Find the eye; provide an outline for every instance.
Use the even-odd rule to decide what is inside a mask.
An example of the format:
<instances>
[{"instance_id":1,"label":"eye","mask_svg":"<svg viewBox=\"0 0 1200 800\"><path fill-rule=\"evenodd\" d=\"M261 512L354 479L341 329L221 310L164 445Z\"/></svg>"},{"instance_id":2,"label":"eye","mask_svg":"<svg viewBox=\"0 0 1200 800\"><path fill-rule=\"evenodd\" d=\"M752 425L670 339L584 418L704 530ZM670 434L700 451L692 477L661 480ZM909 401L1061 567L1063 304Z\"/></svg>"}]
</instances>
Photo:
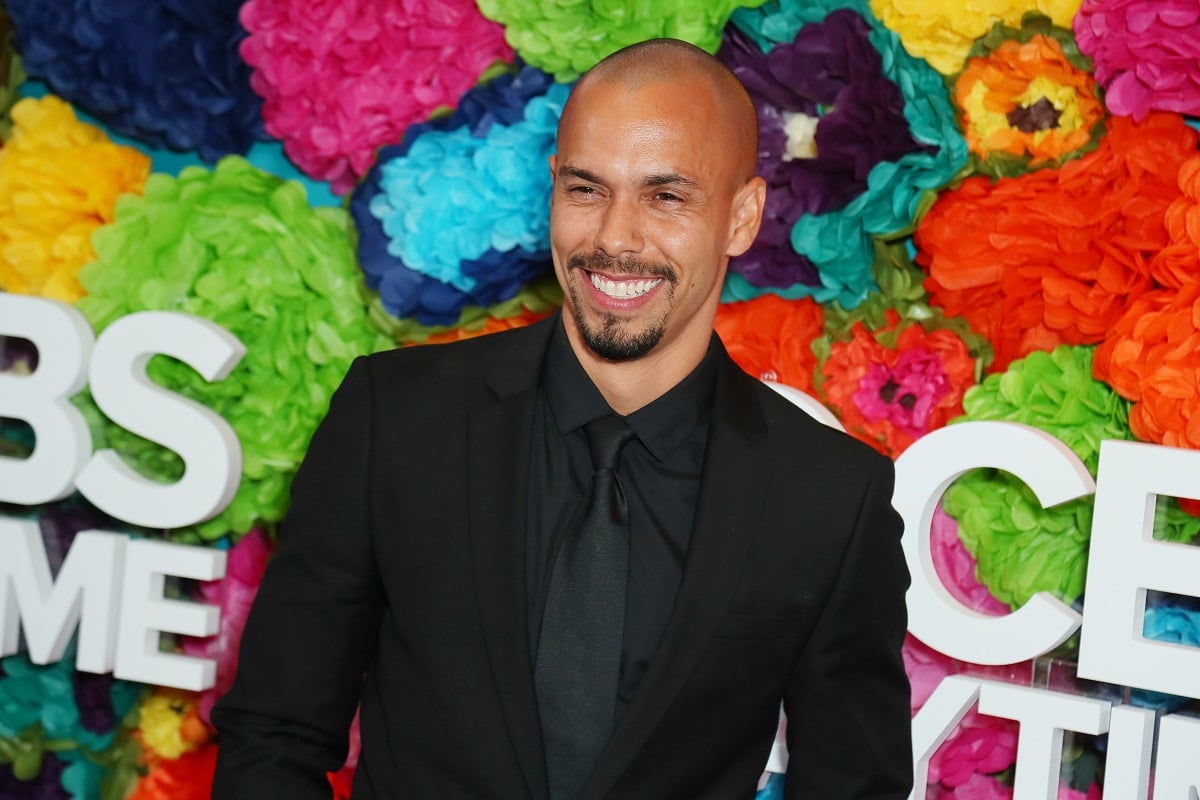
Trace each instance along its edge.
<instances>
[{"instance_id":1,"label":"eye","mask_svg":"<svg viewBox=\"0 0 1200 800\"><path fill-rule=\"evenodd\" d=\"M675 204L683 202L683 199L679 196L671 192L663 191L655 194L655 198L659 203Z\"/></svg>"}]
</instances>

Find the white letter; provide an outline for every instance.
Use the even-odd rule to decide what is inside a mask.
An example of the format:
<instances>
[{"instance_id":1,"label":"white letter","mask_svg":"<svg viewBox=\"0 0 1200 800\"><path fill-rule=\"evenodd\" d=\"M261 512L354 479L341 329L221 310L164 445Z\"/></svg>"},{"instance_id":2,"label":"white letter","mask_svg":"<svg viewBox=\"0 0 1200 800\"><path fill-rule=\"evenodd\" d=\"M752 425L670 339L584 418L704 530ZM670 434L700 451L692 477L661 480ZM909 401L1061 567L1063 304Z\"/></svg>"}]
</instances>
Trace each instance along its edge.
<instances>
[{"instance_id":1,"label":"white letter","mask_svg":"<svg viewBox=\"0 0 1200 800\"><path fill-rule=\"evenodd\" d=\"M38 350L38 366L30 376L0 374L0 416L22 420L32 426L36 439L35 450L27 459L0 456L0 501L26 505L35 505L60 500L71 494L73 479L91 453L92 441L85 420L68 399L85 386L86 369L94 338L87 321L77 309L61 302L0 292L0 335L13 336L30 340Z\"/></svg>"},{"instance_id":2,"label":"white letter","mask_svg":"<svg viewBox=\"0 0 1200 800\"><path fill-rule=\"evenodd\" d=\"M1200 498L1200 452L1132 442L1106 441L1101 443L1099 476L1085 593L1084 615L1088 621L1082 633L1078 669L1079 677L1200 699L1200 648L1150 640L1142 637L1147 589L1200 598L1200 549L1188 545L1153 541L1155 494Z\"/></svg>"},{"instance_id":3,"label":"white letter","mask_svg":"<svg viewBox=\"0 0 1200 800\"><path fill-rule=\"evenodd\" d=\"M846 431L837 416L816 398L792 386L772 381L762 381L767 386L783 397L788 400L817 421L836 430Z\"/></svg>"},{"instance_id":4,"label":"white letter","mask_svg":"<svg viewBox=\"0 0 1200 800\"><path fill-rule=\"evenodd\" d=\"M96 531L78 533L55 581L52 577L44 546L37 525L31 522L0 518L0 656L17 653L19 625L23 627L31 661L44 664L60 660L77 623L80 631L75 665L81 670L100 673L111 671L113 667L118 608L114 588L120 584L126 538L121 535Z\"/></svg>"},{"instance_id":5,"label":"white letter","mask_svg":"<svg viewBox=\"0 0 1200 800\"><path fill-rule=\"evenodd\" d=\"M1151 710L1124 705L1113 707L1111 712L1104 780L1104 790L1111 797L1123 800L1146 800L1154 732L1155 714Z\"/></svg>"},{"instance_id":6,"label":"white letter","mask_svg":"<svg viewBox=\"0 0 1200 800\"><path fill-rule=\"evenodd\" d=\"M909 800L914 800L918 790L921 798L925 797L929 759L945 741L979 697L980 681L962 676L948 676L942 680L912 720L914 789L909 795Z\"/></svg>"},{"instance_id":7,"label":"white letter","mask_svg":"<svg viewBox=\"0 0 1200 800\"><path fill-rule=\"evenodd\" d=\"M211 410L192 400L170 393L145 375L146 364L157 352L174 357L193 367L208 381L223 379L246 352L242 343L218 325L202 318L167 312L142 312L121 318L104 331L96 345L90 376L92 393L98 406L116 423L178 453L185 463L185 475L175 484L163 484L143 478L122 462L113 449L97 451L76 480L79 491L99 508L120 519L151 528L180 528L211 518L224 509L233 498L241 477L242 461L240 443L230 426Z\"/></svg>"},{"instance_id":8,"label":"white letter","mask_svg":"<svg viewBox=\"0 0 1200 800\"><path fill-rule=\"evenodd\" d=\"M1175 714L1162 717L1159 724L1158 754L1156 761L1154 800L1196 800L1200 795L1200 762L1196 757L1200 750L1200 719L1185 717Z\"/></svg>"},{"instance_id":9,"label":"white letter","mask_svg":"<svg viewBox=\"0 0 1200 800\"><path fill-rule=\"evenodd\" d=\"M1013 800L1054 800L1057 796L1064 729L1094 735L1104 733L1108 728L1111 704L1105 701L989 681L980 681L979 713L986 715L1016 720L1020 722Z\"/></svg>"},{"instance_id":10,"label":"white letter","mask_svg":"<svg viewBox=\"0 0 1200 800\"><path fill-rule=\"evenodd\" d=\"M893 504L904 520L903 546L913 581L907 595L910 632L930 647L954 658L978 664L997 665L1016 663L1048 652L1069 637L1080 625L1080 615L1044 591L1037 594L1018 610L1003 617L986 616L960 604L946 589L936 573L932 557L930 529L934 511L944 491L954 480L974 467L994 467L1008 471L1028 484L1045 508L1092 493L1095 486L1086 468L1066 445L1043 431L1022 424L981 421L952 425L933 432L917 440L896 460L896 481Z\"/></svg>"},{"instance_id":11,"label":"white letter","mask_svg":"<svg viewBox=\"0 0 1200 800\"><path fill-rule=\"evenodd\" d=\"M202 580L214 580L225 575L226 553L212 548L186 546L147 540L136 540L129 543L126 564L126 577L122 599L122 615L114 676L123 679L196 691L208 689L215 683L215 662L211 660L159 652L159 632L169 632L201 637L216 634L219 624L219 608L207 604L163 599L165 574Z\"/></svg>"}]
</instances>

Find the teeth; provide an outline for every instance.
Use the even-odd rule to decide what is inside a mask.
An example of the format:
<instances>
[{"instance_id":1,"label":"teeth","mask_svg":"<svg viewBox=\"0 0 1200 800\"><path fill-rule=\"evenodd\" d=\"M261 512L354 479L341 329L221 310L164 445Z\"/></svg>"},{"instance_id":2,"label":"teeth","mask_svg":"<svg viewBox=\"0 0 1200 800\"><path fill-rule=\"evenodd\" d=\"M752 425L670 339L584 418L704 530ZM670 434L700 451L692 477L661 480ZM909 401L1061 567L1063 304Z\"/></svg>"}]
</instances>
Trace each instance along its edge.
<instances>
[{"instance_id":1,"label":"teeth","mask_svg":"<svg viewBox=\"0 0 1200 800\"><path fill-rule=\"evenodd\" d=\"M628 299L640 296L648 292L661 283L663 279L643 279L627 281L614 281L594 273L589 273L590 280L595 288L609 297L616 299Z\"/></svg>"}]
</instances>

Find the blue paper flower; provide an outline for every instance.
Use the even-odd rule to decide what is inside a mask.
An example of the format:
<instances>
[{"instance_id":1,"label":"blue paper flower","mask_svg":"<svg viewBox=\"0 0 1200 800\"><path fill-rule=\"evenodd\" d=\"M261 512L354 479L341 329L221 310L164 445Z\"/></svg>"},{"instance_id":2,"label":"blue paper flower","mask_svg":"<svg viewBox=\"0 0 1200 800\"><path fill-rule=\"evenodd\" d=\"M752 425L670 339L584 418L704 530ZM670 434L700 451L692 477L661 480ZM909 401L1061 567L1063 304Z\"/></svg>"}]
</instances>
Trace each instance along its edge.
<instances>
[{"instance_id":1,"label":"blue paper flower","mask_svg":"<svg viewBox=\"0 0 1200 800\"><path fill-rule=\"evenodd\" d=\"M236 19L241 0L129 2L125 0L10 0L5 4L12 19L24 67L31 76L45 81L56 94L94 115L113 130L158 148L197 150L210 162L230 153L246 154L255 139L264 138L260 99L250 90L250 70L237 53L238 42L245 36Z\"/></svg>"},{"instance_id":2,"label":"blue paper flower","mask_svg":"<svg viewBox=\"0 0 1200 800\"><path fill-rule=\"evenodd\" d=\"M378 290L383 307L395 317L416 317L423 325L453 324L467 305L488 306L515 296L523 283L546 272L549 266L548 237L549 176L545 161L553 149L556 125L570 88L527 66L468 91L452 116L411 127L400 145L383 148L370 172L351 198L350 209L359 231L359 260L370 288Z\"/></svg>"},{"instance_id":3,"label":"blue paper flower","mask_svg":"<svg viewBox=\"0 0 1200 800\"><path fill-rule=\"evenodd\" d=\"M788 299L811 295L820 301L838 300L846 309L858 305L876 285L871 273L874 237L898 236L910 229L936 190L948 183L966 162L967 146L956 127L955 116L941 76L924 62L907 55L897 34L883 26L872 12L868 0L773 0L758 9L741 8L735 11L730 21L755 41L764 52L794 41L805 25L822 22L834 11L849 8L869 24L868 40L881 57L883 76L900 89L908 133L921 147L894 159L878 161L868 173L865 189L841 209L800 215L790 234L792 248L815 265L820 285L799 284L779 289L763 289L732 272L727 279L722 300L729 301L748 299L772 290Z\"/></svg>"}]
</instances>

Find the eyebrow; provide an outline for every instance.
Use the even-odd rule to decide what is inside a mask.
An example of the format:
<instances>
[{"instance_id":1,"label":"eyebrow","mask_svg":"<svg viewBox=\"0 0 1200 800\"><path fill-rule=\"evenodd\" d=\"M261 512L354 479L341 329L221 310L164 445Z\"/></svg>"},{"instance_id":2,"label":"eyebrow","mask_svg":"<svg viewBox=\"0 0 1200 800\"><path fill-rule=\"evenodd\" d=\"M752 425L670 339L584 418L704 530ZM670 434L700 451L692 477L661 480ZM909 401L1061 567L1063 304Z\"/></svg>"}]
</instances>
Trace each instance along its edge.
<instances>
[{"instance_id":1,"label":"eyebrow","mask_svg":"<svg viewBox=\"0 0 1200 800\"><path fill-rule=\"evenodd\" d=\"M693 180L677 173L672 172L648 175L638 182L645 187L655 187L671 185L677 185L698 190L699 185ZM606 181L591 171L571 165L565 165L560 170L560 176L576 178L587 182L606 185Z\"/></svg>"}]
</instances>

